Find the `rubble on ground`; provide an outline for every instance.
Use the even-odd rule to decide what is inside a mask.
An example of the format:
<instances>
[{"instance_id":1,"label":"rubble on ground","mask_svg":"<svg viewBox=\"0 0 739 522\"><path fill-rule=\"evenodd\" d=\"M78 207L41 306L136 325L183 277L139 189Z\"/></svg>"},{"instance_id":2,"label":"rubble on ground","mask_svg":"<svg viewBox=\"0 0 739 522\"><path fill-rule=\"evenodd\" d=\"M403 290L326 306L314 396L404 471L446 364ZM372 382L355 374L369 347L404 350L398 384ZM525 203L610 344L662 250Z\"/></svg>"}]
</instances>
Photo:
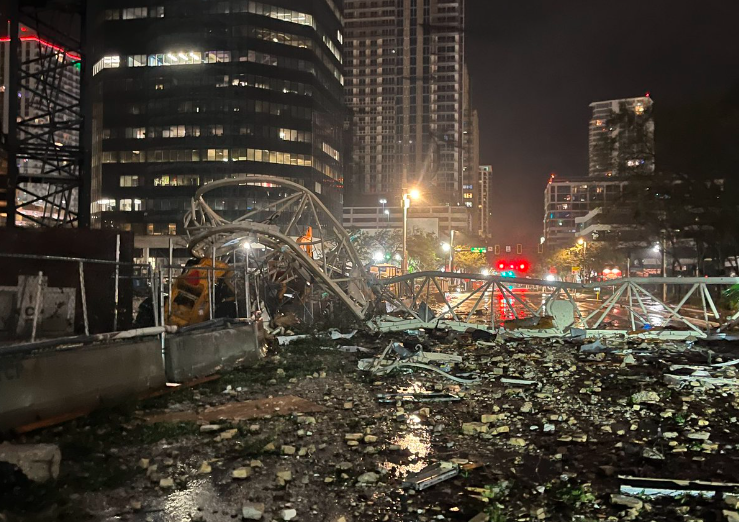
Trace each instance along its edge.
<instances>
[{"instance_id":1,"label":"rubble on ground","mask_svg":"<svg viewBox=\"0 0 739 522\"><path fill-rule=\"evenodd\" d=\"M726 343L720 347L670 341L649 343L535 338L477 342L469 335L452 333L423 339L424 352L462 356L442 361L444 373L476 381L472 384L451 380L437 372L402 365L384 376L357 369L360 359L380 355L391 341L418 341L417 336L351 334L352 343L372 352L339 350L346 338L339 332L318 338L308 337L279 347L255 367L235 370L216 380L32 433L13 441L15 445L53 444L61 448L61 470L56 482L32 486L0 468L0 479L11 476L10 487L0 490L0 515L15 516L33 515L34 520L226 521L245 520L317 522L428 521L661 521L736 520L739 495L739 408L736 366L723 364L739 357L739 347Z\"/></svg>"}]
</instances>

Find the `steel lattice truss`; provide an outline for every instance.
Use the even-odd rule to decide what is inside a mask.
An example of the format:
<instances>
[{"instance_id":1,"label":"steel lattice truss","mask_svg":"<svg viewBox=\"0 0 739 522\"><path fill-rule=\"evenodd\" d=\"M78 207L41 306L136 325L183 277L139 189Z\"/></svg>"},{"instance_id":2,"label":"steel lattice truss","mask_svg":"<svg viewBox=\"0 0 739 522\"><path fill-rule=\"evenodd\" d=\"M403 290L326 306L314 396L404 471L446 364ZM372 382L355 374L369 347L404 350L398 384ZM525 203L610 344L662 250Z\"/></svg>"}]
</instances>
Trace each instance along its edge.
<instances>
[{"instance_id":1,"label":"steel lattice truss","mask_svg":"<svg viewBox=\"0 0 739 522\"><path fill-rule=\"evenodd\" d=\"M547 314L552 303L561 300L569 302L574 313L574 325L589 330L602 330L622 334L646 327L669 331L676 329L701 338L713 331L722 332L739 322L739 313L722 318L712 296L727 286L739 284L739 277L707 277L627 278L604 282L586 284L470 274L456 274L452 276L444 272L419 272L382 280L381 299L395 307L395 315L375 318L374 325L381 330L393 330L423 327L448 327L459 329L484 326L492 328L509 319L523 320L540 318ZM465 280L477 283L477 288L455 302L444 289L454 280ZM613 289L605 297L585 307L577 292L588 292L605 285ZM650 287L656 285L680 289L675 303L664 301ZM697 304L689 309L687 305L692 296ZM527 294L515 291L527 288Z\"/></svg>"},{"instance_id":2,"label":"steel lattice truss","mask_svg":"<svg viewBox=\"0 0 739 522\"><path fill-rule=\"evenodd\" d=\"M361 320L369 314L374 299L364 269L346 231L315 194L301 185L282 178L267 176L249 176L245 178L215 181L200 188L196 193L184 221L189 238L188 246L193 256L200 258L209 257L228 259L236 248L245 242L257 243L266 247L259 261L265 276L272 282L288 284L296 280L306 281L314 286L312 294L317 300L324 291L340 300ZM232 220L225 219L205 201L209 193L216 190L244 185L279 188L283 196L273 200L264 200L260 207ZM309 225L312 229L312 238L305 238Z\"/></svg>"},{"instance_id":3,"label":"steel lattice truss","mask_svg":"<svg viewBox=\"0 0 739 522\"><path fill-rule=\"evenodd\" d=\"M10 93L17 92L19 97L9 96L7 148L8 153L7 223L12 226L23 220L41 226L87 226L89 222L89 191L84 188L89 179L89 161L85 161L83 132L86 111L82 96L84 74L81 31L85 8L84 2L29 3L17 0L11 2L9 22L8 53L10 64L7 84Z\"/></svg>"}]
</instances>

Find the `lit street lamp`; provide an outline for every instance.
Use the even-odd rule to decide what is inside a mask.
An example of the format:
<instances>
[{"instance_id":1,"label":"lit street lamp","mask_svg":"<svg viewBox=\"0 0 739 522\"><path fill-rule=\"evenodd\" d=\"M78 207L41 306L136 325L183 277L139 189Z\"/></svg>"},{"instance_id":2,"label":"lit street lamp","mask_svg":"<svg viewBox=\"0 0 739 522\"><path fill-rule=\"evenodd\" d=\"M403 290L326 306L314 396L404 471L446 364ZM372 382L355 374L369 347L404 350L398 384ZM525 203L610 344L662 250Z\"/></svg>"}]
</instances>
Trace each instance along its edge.
<instances>
[{"instance_id":1,"label":"lit street lamp","mask_svg":"<svg viewBox=\"0 0 739 522\"><path fill-rule=\"evenodd\" d=\"M582 276L583 282L585 282L585 265L586 257L587 241L585 241L582 237L578 239L577 243L582 246L582 253L581 266L580 268Z\"/></svg>"},{"instance_id":2,"label":"lit street lamp","mask_svg":"<svg viewBox=\"0 0 739 522\"><path fill-rule=\"evenodd\" d=\"M419 190L415 189L403 189L402 197L403 221L403 233L402 256L402 265L401 267L402 273L407 273L408 267L407 244L407 217L411 199L417 199L421 196Z\"/></svg>"}]
</instances>

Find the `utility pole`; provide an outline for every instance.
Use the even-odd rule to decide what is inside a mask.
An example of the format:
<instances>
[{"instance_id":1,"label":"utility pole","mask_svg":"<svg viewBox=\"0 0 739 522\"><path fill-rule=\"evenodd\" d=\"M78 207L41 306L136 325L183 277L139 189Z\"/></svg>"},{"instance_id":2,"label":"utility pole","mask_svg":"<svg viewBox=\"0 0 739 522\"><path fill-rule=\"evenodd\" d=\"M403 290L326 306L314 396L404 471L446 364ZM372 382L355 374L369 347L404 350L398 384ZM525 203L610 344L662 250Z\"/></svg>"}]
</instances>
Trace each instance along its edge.
<instances>
[{"instance_id":1,"label":"utility pole","mask_svg":"<svg viewBox=\"0 0 739 522\"><path fill-rule=\"evenodd\" d=\"M664 233L661 242L661 250L662 276L663 278L667 277L666 272L666 251L665 247L666 243ZM662 289L662 300L665 304L667 300L667 284L663 282Z\"/></svg>"}]
</instances>

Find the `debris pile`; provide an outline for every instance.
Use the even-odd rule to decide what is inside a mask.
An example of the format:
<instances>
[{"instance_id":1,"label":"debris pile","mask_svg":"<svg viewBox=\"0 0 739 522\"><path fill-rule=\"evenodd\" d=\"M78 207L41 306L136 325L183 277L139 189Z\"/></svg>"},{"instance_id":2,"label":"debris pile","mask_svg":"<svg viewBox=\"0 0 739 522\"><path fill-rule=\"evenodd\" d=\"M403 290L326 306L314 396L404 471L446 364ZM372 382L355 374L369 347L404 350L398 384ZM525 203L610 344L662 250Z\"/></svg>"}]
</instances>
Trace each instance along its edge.
<instances>
[{"instance_id":1,"label":"debris pile","mask_svg":"<svg viewBox=\"0 0 739 522\"><path fill-rule=\"evenodd\" d=\"M222 375L220 379L151 399L120 411L106 411L22 437L13 444L57 444L61 449L61 469L48 500L20 480L0 495L7 516L43 512L82 520L208 521L245 520L319 522L430 521L737 520L739 485L739 409L736 361L739 347L670 341L646 342L502 338L480 341L467 334L370 336L360 332L334 332L284 343L254 368L244 368ZM348 337L355 349L344 349Z\"/></svg>"}]
</instances>

